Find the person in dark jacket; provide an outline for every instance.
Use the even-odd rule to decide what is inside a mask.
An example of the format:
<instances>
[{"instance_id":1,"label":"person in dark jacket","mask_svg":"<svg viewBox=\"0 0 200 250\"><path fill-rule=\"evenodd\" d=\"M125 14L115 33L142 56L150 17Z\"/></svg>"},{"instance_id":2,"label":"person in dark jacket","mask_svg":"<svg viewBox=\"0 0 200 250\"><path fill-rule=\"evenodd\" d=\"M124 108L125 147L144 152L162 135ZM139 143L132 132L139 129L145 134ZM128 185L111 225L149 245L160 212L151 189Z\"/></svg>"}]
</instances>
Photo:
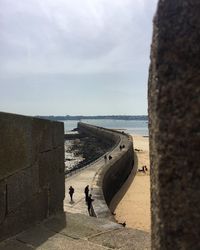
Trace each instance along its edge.
<instances>
[{"instance_id":1,"label":"person in dark jacket","mask_svg":"<svg viewBox=\"0 0 200 250\"><path fill-rule=\"evenodd\" d=\"M89 186L88 184L85 188L84 192L85 194L85 201L87 202L89 194Z\"/></svg>"},{"instance_id":2,"label":"person in dark jacket","mask_svg":"<svg viewBox=\"0 0 200 250\"><path fill-rule=\"evenodd\" d=\"M89 215L92 216L92 209L91 211L92 207L92 203L94 200L93 198L92 200L92 196L91 193L88 197L87 201L88 211Z\"/></svg>"},{"instance_id":3,"label":"person in dark jacket","mask_svg":"<svg viewBox=\"0 0 200 250\"><path fill-rule=\"evenodd\" d=\"M70 197L71 199L71 203L73 200L74 188L71 186L70 185L69 192Z\"/></svg>"}]
</instances>

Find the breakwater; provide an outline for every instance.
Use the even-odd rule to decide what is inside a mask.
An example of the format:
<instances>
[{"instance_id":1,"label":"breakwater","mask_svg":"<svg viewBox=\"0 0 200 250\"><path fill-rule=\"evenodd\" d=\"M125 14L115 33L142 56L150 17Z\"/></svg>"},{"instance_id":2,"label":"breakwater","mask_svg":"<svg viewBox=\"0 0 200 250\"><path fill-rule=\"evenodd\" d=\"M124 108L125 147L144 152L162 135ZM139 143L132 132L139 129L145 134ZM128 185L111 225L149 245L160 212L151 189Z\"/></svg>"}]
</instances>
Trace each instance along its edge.
<instances>
[{"instance_id":1,"label":"breakwater","mask_svg":"<svg viewBox=\"0 0 200 250\"><path fill-rule=\"evenodd\" d=\"M66 154L65 163L66 166L65 171L66 177L72 175L92 163L107 152L114 145L110 141L100 140L98 138L91 135L89 137L88 135L81 132L76 134L75 139L71 139L73 138L69 139L65 140L65 156ZM73 156L72 160L66 156L71 154L72 157Z\"/></svg>"},{"instance_id":2,"label":"breakwater","mask_svg":"<svg viewBox=\"0 0 200 250\"><path fill-rule=\"evenodd\" d=\"M64 128L63 123L50 121L24 116L0 112L0 140L1 144L0 151L0 240L12 236L38 222L59 211L63 211L64 187Z\"/></svg>"},{"instance_id":3,"label":"breakwater","mask_svg":"<svg viewBox=\"0 0 200 250\"><path fill-rule=\"evenodd\" d=\"M79 131L86 134L98 137L101 140L111 140L113 144L112 148L107 154L107 159L104 164L104 166L97 171L93 180L92 185L92 193L95 200L94 206L94 210L97 217L112 217L110 210L108 208L111 201L115 194L117 193L128 177L134 166L134 161L133 144L132 137L122 132L117 131L94 126L88 124L80 123L79 122L78 127ZM111 154L112 158L110 161L108 158ZM123 144L124 148L120 149Z\"/></svg>"}]
</instances>

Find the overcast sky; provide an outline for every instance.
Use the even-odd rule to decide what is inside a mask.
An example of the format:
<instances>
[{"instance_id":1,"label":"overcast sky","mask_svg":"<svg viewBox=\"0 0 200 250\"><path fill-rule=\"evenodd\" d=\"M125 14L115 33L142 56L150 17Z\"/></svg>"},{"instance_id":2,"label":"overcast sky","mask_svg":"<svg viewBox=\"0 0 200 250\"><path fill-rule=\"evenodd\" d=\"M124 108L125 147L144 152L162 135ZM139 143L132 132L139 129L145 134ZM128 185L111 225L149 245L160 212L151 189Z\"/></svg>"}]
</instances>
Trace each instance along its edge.
<instances>
[{"instance_id":1,"label":"overcast sky","mask_svg":"<svg viewBox=\"0 0 200 250\"><path fill-rule=\"evenodd\" d=\"M147 114L147 85L150 49L152 33L152 19L156 9L157 0L0 0L0 111L32 115L47 115L51 114L58 115L79 115L130 114L130 115Z\"/></svg>"}]
</instances>

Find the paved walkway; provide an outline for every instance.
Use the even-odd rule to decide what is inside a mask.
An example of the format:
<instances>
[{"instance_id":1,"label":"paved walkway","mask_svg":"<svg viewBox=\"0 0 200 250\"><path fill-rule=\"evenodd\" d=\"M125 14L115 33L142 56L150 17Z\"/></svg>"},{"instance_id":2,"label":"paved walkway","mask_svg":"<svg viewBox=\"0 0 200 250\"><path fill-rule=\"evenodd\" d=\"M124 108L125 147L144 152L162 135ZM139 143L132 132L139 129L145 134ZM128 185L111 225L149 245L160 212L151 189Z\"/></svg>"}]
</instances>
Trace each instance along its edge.
<instances>
[{"instance_id":1,"label":"paved walkway","mask_svg":"<svg viewBox=\"0 0 200 250\"><path fill-rule=\"evenodd\" d=\"M94 179L95 175L99 169L103 168L107 162L109 162L108 158L105 162L104 156L103 156L99 158L99 159L83 170L75 174L70 177L66 178L65 183L66 196L64 202L64 211L72 213L79 213L88 215L87 206L85 202L85 197L84 190L87 185L92 186ZM109 161L112 161L118 155L123 153L123 149L121 152L119 147L121 143L122 144L126 145L127 141L127 137L119 134L121 139L118 145L116 145L114 149L108 152L106 155L112 155L113 158ZM73 202L70 202L69 191L69 187L72 186L75 190ZM94 204L95 206L95 202L94 200Z\"/></svg>"}]
</instances>

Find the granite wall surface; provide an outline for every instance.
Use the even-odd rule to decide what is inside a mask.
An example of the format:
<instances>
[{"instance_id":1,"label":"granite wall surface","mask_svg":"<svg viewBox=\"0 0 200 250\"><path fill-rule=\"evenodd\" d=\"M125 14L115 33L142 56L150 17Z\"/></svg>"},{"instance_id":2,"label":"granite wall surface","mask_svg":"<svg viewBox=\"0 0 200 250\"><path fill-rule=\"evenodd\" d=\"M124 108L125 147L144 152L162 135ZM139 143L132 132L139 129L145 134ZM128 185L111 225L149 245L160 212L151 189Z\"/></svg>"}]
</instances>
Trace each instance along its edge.
<instances>
[{"instance_id":1,"label":"granite wall surface","mask_svg":"<svg viewBox=\"0 0 200 250\"><path fill-rule=\"evenodd\" d=\"M152 218L152 249L200 249L200 181L200 99L200 17L200 0L160 0L154 22L154 26L153 39L151 51L151 62L149 74L149 118L150 140L151 176Z\"/></svg>"},{"instance_id":2,"label":"granite wall surface","mask_svg":"<svg viewBox=\"0 0 200 250\"><path fill-rule=\"evenodd\" d=\"M50 121L12 114L0 112L0 240L4 239L21 231L30 226L34 223L43 220L52 214L63 210L64 188L64 130L63 123Z\"/></svg>"}]
</instances>

